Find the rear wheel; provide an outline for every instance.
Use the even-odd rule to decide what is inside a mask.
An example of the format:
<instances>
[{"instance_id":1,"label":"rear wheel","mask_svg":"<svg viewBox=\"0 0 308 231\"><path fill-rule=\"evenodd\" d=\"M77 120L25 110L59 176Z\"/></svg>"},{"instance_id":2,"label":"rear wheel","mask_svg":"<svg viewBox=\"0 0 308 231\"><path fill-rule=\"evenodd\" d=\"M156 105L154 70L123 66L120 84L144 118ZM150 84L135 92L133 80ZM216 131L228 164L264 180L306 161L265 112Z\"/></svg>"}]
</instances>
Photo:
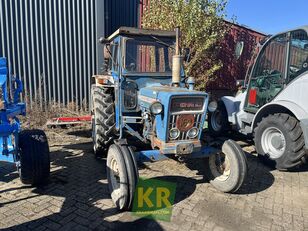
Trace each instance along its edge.
<instances>
[{"instance_id":1,"label":"rear wheel","mask_svg":"<svg viewBox=\"0 0 308 231\"><path fill-rule=\"evenodd\" d=\"M19 137L19 161L20 159L19 173L21 181L25 184L38 185L47 183L50 173L50 163L49 148L47 138L44 132L40 130L25 130L20 132Z\"/></svg>"},{"instance_id":2,"label":"rear wheel","mask_svg":"<svg viewBox=\"0 0 308 231\"><path fill-rule=\"evenodd\" d=\"M116 144L112 144L108 150L107 163L107 175L109 188L112 200L119 210L130 210L132 207L135 190L139 176L137 166L132 156L131 150L126 146L121 146Z\"/></svg>"},{"instance_id":3,"label":"rear wheel","mask_svg":"<svg viewBox=\"0 0 308 231\"><path fill-rule=\"evenodd\" d=\"M100 87L93 85L92 88L92 131L93 149L96 156L106 156L108 148L112 143L116 136L115 121L115 114L113 94L113 89L106 87Z\"/></svg>"},{"instance_id":4,"label":"rear wheel","mask_svg":"<svg viewBox=\"0 0 308 231\"><path fill-rule=\"evenodd\" d=\"M302 130L298 121L293 117L287 114L281 113L277 113L279 114L270 115L262 120L258 125L254 132L254 140L257 152L261 160L265 163L280 170L289 170L301 164L305 161L305 143Z\"/></svg>"},{"instance_id":5,"label":"rear wheel","mask_svg":"<svg viewBox=\"0 0 308 231\"><path fill-rule=\"evenodd\" d=\"M217 109L213 112L209 112L208 115L208 123L209 133L214 136L219 136L223 135L224 132L230 129L230 125L228 121L228 116L227 111L223 102L219 102L218 105Z\"/></svg>"},{"instance_id":6,"label":"rear wheel","mask_svg":"<svg viewBox=\"0 0 308 231\"><path fill-rule=\"evenodd\" d=\"M228 140L223 144L222 148L222 152L215 154L211 155L210 157L206 159L206 172L210 183L217 189L223 192L236 192L242 185L247 174L247 162L246 157L240 146L232 140Z\"/></svg>"}]
</instances>

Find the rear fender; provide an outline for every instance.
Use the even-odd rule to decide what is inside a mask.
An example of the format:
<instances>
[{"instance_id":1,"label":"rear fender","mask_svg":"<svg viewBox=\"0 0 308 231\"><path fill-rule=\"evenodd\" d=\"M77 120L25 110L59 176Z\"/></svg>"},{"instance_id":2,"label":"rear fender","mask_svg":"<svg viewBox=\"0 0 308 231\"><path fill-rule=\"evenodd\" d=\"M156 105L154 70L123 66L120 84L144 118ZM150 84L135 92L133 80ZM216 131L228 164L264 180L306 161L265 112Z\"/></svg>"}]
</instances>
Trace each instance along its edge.
<instances>
[{"instance_id":1,"label":"rear fender","mask_svg":"<svg viewBox=\"0 0 308 231\"><path fill-rule=\"evenodd\" d=\"M308 115L306 111L296 103L289 101L275 101L273 102L265 105L261 108L260 109L255 116L252 125L252 132L258 124L260 122L261 122L262 118L266 117L271 114L280 113L286 113L293 116L298 120L300 121L300 125L302 129L304 135L305 143L306 148L308 148Z\"/></svg>"},{"instance_id":2,"label":"rear fender","mask_svg":"<svg viewBox=\"0 0 308 231\"><path fill-rule=\"evenodd\" d=\"M225 96L221 98L221 100L226 108L229 122L233 124L234 125L236 125L236 115L239 111L243 109L245 99L246 95L246 91L244 92L239 94L235 97L229 96Z\"/></svg>"}]
</instances>

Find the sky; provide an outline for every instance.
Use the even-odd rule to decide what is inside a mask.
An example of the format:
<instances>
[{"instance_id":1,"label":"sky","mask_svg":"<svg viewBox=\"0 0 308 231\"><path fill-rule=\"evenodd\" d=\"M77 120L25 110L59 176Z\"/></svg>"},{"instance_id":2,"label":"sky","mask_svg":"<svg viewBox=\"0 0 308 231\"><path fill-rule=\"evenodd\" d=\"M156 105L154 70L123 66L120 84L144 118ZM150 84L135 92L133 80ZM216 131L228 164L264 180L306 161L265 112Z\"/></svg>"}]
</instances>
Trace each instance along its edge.
<instances>
[{"instance_id":1,"label":"sky","mask_svg":"<svg viewBox=\"0 0 308 231\"><path fill-rule=\"evenodd\" d=\"M268 34L273 34L295 28L304 25L308 25L308 0L228 0L227 11L228 19L232 18L232 16L236 16L236 21L238 24L247 26L255 30Z\"/></svg>"}]
</instances>

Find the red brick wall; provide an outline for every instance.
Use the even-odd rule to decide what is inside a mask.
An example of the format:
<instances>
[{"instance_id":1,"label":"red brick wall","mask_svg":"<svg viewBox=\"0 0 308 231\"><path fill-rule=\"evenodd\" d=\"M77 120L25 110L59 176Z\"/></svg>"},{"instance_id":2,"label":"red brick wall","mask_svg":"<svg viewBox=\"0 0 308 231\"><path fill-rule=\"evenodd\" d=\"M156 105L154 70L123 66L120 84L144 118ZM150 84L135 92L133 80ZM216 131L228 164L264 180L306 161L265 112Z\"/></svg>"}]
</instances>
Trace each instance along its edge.
<instances>
[{"instance_id":1,"label":"red brick wall","mask_svg":"<svg viewBox=\"0 0 308 231\"><path fill-rule=\"evenodd\" d=\"M217 74L217 78L212 82L208 84L207 89L209 91L232 91L236 90L236 80L244 79L255 48L257 43L265 37L265 35L244 27L235 24L231 24L231 28L225 37L221 44L222 48L219 53L219 57L223 64L222 68ZM244 47L242 55L237 61L235 55L235 48L238 41L244 41ZM229 22L226 23L230 24Z\"/></svg>"}]
</instances>

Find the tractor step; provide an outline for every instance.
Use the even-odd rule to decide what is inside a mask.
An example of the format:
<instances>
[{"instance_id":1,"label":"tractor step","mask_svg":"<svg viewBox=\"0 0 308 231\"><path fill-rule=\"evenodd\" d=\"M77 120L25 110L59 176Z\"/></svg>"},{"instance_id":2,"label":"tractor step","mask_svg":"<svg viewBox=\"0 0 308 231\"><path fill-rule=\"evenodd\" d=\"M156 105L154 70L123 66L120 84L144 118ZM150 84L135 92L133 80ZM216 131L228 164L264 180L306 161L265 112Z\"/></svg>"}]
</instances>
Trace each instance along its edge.
<instances>
[{"instance_id":1,"label":"tractor step","mask_svg":"<svg viewBox=\"0 0 308 231\"><path fill-rule=\"evenodd\" d=\"M91 122L91 115L86 115L88 116L69 117L62 117L54 118L47 122L47 124L46 124L48 128L65 128L74 126L84 124L82 123L87 123Z\"/></svg>"}]
</instances>

